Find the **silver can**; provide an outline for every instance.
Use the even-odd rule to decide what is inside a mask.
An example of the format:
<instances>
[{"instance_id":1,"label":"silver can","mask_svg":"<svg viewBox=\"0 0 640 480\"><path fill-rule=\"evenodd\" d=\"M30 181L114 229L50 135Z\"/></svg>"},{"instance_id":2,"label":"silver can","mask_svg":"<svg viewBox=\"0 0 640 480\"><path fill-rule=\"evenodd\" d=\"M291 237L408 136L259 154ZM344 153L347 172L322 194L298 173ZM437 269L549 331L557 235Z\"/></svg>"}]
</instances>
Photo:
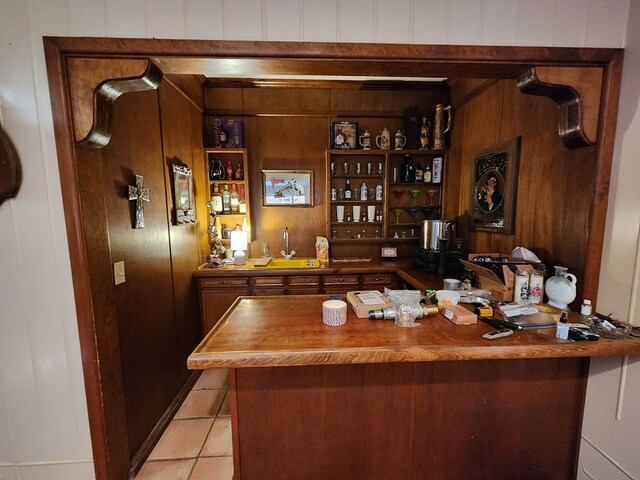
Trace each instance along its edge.
<instances>
[{"instance_id":1,"label":"silver can","mask_svg":"<svg viewBox=\"0 0 640 480\"><path fill-rule=\"evenodd\" d=\"M530 274L529 283L529 302L532 303L538 304L542 302L544 289L544 280L542 275L537 273Z\"/></svg>"}]
</instances>

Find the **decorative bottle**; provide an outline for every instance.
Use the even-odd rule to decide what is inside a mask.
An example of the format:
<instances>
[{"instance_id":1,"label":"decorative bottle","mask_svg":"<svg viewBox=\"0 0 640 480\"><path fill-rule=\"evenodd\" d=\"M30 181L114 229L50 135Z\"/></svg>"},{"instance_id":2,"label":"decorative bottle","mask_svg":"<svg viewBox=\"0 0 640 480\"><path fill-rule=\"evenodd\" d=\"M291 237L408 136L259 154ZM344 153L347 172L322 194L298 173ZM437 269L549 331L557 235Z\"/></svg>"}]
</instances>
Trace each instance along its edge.
<instances>
[{"instance_id":1,"label":"decorative bottle","mask_svg":"<svg viewBox=\"0 0 640 480\"><path fill-rule=\"evenodd\" d=\"M366 185L367 184L363 182L360 188L360 200L362 201L366 201L368 198L368 189Z\"/></svg>"},{"instance_id":2,"label":"decorative bottle","mask_svg":"<svg viewBox=\"0 0 640 480\"><path fill-rule=\"evenodd\" d=\"M223 211L223 202L222 195L219 191L218 185L214 185L214 192L211 199L212 203L212 210L217 214L222 213Z\"/></svg>"},{"instance_id":3,"label":"decorative bottle","mask_svg":"<svg viewBox=\"0 0 640 480\"><path fill-rule=\"evenodd\" d=\"M420 129L419 136L420 150L427 150L429 147L429 130L430 124L426 117L422 117L422 125Z\"/></svg>"},{"instance_id":4,"label":"decorative bottle","mask_svg":"<svg viewBox=\"0 0 640 480\"><path fill-rule=\"evenodd\" d=\"M227 176L227 180L233 180L233 168L231 162L232 161L228 161L227 169L226 170Z\"/></svg>"},{"instance_id":5,"label":"decorative bottle","mask_svg":"<svg viewBox=\"0 0 640 480\"><path fill-rule=\"evenodd\" d=\"M401 171L401 179L402 183L414 183L415 177L413 162L413 158L409 155L405 155L404 160Z\"/></svg>"},{"instance_id":6,"label":"decorative bottle","mask_svg":"<svg viewBox=\"0 0 640 480\"><path fill-rule=\"evenodd\" d=\"M347 178L344 192L344 199L347 200L352 200L352 192L350 184L350 179Z\"/></svg>"},{"instance_id":7,"label":"decorative bottle","mask_svg":"<svg viewBox=\"0 0 640 480\"><path fill-rule=\"evenodd\" d=\"M545 292L549 299L548 303L551 305L561 309L566 310L569 304L575 300L576 294L576 284L577 280L574 274L566 272L568 271L567 267L559 266L554 266L555 272L555 276L551 277L546 283L545 288Z\"/></svg>"},{"instance_id":8,"label":"decorative bottle","mask_svg":"<svg viewBox=\"0 0 640 480\"><path fill-rule=\"evenodd\" d=\"M230 209L231 213L239 213L239 193L238 195L236 184L232 184L231 187L232 189L230 195Z\"/></svg>"},{"instance_id":9,"label":"decorative bottle","mask_svg":"<svg viewBox=\"0 0 640 480\"><path fill-rule=\"evenodd\" d=\"M223 213L228 214L226 213L231 213L231 208L230 193L228 189L228 185L224 184L224 189L222 193L223 207Z\"/></svg>"}]
</instances>

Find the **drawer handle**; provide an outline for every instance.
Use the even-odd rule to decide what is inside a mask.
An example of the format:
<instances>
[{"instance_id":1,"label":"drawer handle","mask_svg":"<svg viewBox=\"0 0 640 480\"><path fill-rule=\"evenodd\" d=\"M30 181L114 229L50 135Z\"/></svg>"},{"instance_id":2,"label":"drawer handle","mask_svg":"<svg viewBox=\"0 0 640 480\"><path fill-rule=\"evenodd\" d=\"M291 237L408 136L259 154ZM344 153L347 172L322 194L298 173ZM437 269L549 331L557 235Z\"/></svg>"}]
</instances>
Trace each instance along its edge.
<instances>
[{"instance_id":1,"label":"drawer handle","mask_svg":"<svg viewBox=\"0 0 640 480\"><path fill-rule=\"evenodd\" d=\"M336 280L339 282L343 282L345 280L341 278L340 278Z\"/></svg>"},{"instance_id":2,"label":"drawer handle","mask_svg":"<svg viewBox=\"0 0 640 480\"><path fill-rule=\"evenodd\" d=\"M223 281L222 283L226 285L227 284L229 284L229 281Z\"/></svg>"}]
</instances>

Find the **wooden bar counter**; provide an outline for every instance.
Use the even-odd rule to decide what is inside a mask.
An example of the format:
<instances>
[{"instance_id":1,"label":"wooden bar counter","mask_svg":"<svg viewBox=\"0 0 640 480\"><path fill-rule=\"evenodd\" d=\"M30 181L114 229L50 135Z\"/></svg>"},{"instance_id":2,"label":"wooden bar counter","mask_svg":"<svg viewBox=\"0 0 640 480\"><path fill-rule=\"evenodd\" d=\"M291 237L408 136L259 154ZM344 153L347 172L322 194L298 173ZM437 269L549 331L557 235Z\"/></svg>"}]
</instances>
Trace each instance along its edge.
<instances>
[{"instance_id":1,"label":"wooden bar counter","mask_svg":"<svg viewBox=\"0 0 640 480\"><path fill-rule=\"evenodd\" d=\"M240 297L187 360L191 369L229 368L235 480L274 479L383 479L575 479L589 357L640 353L640 338L576 343L556 339L552 329L520 331L509 337L488 342L480 337L492 328L484 324L458 327L439 315L421 320L418 328L398 328L393 322L358 319L349 308L346 326L332 328L321 323L321 305L327 295Z\"/></svg>"}]
</instances>

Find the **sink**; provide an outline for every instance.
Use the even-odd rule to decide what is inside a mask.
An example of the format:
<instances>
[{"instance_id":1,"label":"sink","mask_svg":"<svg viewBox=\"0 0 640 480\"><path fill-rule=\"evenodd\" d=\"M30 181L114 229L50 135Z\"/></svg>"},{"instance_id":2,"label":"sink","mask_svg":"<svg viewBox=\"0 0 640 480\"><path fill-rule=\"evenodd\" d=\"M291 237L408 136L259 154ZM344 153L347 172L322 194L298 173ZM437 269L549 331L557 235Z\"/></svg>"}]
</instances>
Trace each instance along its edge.
<instances>
[{"instance_id":1,"label":"sink","mask_svg":"<svg viewBox=\"0 0 640 480\"><path fill-rule=\"evenodd\" d=\"M279 259L271 259L267 265L263 266L253 265L253 268L260 269L293 269L314 268L318 268L319 264L317 260L312 258L295 258L288 260L277 258Z\"/></svg>"}]
</instances>

